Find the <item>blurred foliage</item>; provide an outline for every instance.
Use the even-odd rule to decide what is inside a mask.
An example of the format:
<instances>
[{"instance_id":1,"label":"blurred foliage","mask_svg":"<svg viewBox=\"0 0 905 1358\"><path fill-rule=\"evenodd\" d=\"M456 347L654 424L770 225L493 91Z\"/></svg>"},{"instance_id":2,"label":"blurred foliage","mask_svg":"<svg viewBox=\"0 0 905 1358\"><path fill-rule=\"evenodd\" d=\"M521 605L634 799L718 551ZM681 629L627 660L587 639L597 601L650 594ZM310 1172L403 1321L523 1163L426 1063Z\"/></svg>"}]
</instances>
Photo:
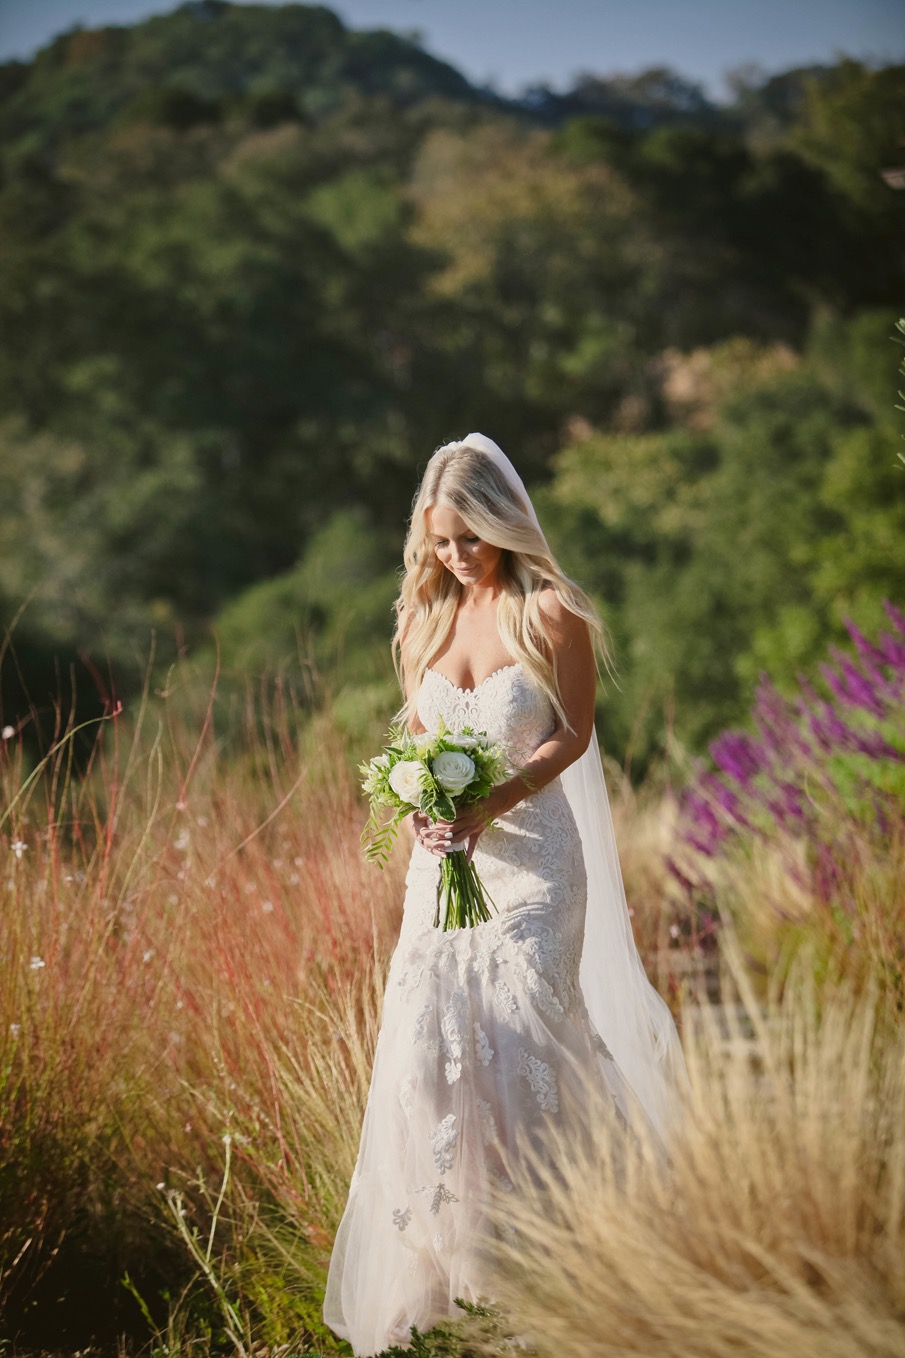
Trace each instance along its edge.
<instances>
[{"instance_id":1,"label":"blurred foliage","mask_svg":"<svg viewBox=\"0 0 905 1358\"><path fill-rule=\"evenodd\" d=\"M346 686L348 714L393 694L386 643L406 517L419 470L437 443L479 427L500 440L535 487L568 568L596 591L613 629L622 678L600 714L610 749L645 762L664 739L664 721L693 746L744 713L759 667L790 678L840 632L844 612L871 627L882 596L902 598L902 485L893 443L894 355L887 343L902 300L901 202L880 172L900 162L905 67L874 70L853 62L772 77L736 72L734 106L715 108L696 87L665 68L607 80L588 74L566 95L539 89L510 102L478 89L409 40L387 32L354 33L326 8L195 2L130 28L73 29L27 62L0 66L0 551L0 615L6 623L27 603L13 636L17 666L4 667L3 721L18 719L26 689L38 703L72 685L134 692L154 641L161 668L186 649L212 656L212 624L229 669L303 667Z\"/></svg>"}]
</instances>

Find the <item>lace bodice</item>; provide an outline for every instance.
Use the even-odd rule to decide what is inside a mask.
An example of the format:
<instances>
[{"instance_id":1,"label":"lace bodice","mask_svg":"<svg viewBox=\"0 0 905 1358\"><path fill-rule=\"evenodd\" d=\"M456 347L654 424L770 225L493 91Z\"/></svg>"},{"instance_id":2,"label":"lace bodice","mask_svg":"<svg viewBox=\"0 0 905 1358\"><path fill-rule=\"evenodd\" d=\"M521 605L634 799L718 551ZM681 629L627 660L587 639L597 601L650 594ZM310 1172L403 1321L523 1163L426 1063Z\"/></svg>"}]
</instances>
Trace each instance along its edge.
<instances>
[{"instance_id":1,"label":"lace bodice","mask_svg":"<svg viewBox=\"0 0 905 1358\"><path fill-rule=\"evenodd\" d=\"M441 716L452 731L467 725L478 731L486 731L490 738L502 742L514 766L524 761L550 734L555 725L555 714L549 699L532 681L519 662L498 669L473 689L462 689L437 670L427 669L417 699L417 713L428 732L436 730Z\"/></svg>"}]
</instances>

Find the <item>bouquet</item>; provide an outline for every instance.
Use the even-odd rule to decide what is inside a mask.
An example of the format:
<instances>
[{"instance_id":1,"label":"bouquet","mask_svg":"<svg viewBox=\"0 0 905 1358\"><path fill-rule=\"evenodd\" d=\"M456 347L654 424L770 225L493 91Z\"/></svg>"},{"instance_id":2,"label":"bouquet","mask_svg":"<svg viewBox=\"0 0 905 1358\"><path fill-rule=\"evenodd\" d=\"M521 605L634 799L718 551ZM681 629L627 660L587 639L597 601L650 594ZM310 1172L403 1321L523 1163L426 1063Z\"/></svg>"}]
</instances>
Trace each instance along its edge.
<instances>
[{"instance_id":1,"label":"bouquet","mask_svg":"<svg viewBox=\"0 0 905 1358\"><path fill-rule=\"evenodd\" d=\"M458 809L487 797L493 787L508 775L506 756L500 744L467 727L453 734L442 724L434 735L415 735L403 727L391 728L388 742L380 754L360 767L363 789L370 800L370 816L361 838L368 857L384 867L402 819L416 809L434 821L454 821ZM452 845L449 853L441 860L434 925L442 929L469 927L489 920L492 903L462 845ZM389 820L381 820L381 810L387 806L394 811Z\"/></svg>"}]
</instances>

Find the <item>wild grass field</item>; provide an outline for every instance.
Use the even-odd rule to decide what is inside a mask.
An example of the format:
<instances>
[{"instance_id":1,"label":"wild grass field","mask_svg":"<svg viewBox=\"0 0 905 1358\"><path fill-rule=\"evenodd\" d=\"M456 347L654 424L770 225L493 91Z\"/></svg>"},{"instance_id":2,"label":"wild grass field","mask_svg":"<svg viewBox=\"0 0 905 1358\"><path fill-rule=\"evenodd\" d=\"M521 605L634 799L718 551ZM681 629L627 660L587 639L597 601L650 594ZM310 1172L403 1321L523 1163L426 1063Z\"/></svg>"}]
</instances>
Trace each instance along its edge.
<instances>
[{"instance_id":1,"label":"wild grass field","mask_svg":"<svg viewBox=\"0 0 905 1358\"><path fill-rule=\"evenodd\" d=\"M200 691L185 664L162 687L80 731L59 711L52 732L38 712L1 730L0 1300L7 1351L285 1354L345 1352L319 1320L326 1267L356 1152L387 963L400 917L405 845L382 874L361 855L357 758L332 710L283 682ZM664 1355L686 1358L899 1355L905 1350L905 1038L902 1021L905 938L904 740L905 624L890 608L890 630L834 660L841 682L784 699L764 690L749 734L725 733L708 772L679 762L636 791L614 773L611 783L627 888L645 964L679 1017L691 1079L668 1167L650 1146L617 1157L604 1120L590 1147L560 1149L548 1178L507 1208L510 1233L487 1263L493 1307L417 1341L423 1354Z\"/></svg>"}]
</instances>

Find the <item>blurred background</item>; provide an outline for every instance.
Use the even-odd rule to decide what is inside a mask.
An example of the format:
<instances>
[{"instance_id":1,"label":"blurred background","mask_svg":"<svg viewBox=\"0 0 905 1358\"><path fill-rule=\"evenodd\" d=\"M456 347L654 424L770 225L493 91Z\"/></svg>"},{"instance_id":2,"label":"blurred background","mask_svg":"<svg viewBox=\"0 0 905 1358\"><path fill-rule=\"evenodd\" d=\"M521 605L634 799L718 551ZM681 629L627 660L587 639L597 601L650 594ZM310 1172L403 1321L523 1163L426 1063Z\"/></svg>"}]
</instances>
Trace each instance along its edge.
<instances>
[{"instance_id":1,"label":"blurred background","mask_svg":"<svg viewBox=\"0 0 905 1358\"><path fill-rule=\"evenodd\" d=\"M210 674L219 647L222 682L280 674L316 705L329 690L351 735L395 707L388 646L403 536L417 478L435 445L477 428L496 438L522 470L565 567L596 595L611 631L618 679L602 699L598 729L611 756L643 772L671 737L693 752L748 710L760 670L788 685L842 637L845 617L875 631L884 597L902 600L905 530L892 331L905 306L905 18L898 3L680 5L348 0L334 7L139 0L6 2L0 11L0 468L0 612L10 653L2 667L2 722L21 728L62 702L87 716L135 694L149 671L158 687L179 655Z\"/></svg>"}]
</instances>

